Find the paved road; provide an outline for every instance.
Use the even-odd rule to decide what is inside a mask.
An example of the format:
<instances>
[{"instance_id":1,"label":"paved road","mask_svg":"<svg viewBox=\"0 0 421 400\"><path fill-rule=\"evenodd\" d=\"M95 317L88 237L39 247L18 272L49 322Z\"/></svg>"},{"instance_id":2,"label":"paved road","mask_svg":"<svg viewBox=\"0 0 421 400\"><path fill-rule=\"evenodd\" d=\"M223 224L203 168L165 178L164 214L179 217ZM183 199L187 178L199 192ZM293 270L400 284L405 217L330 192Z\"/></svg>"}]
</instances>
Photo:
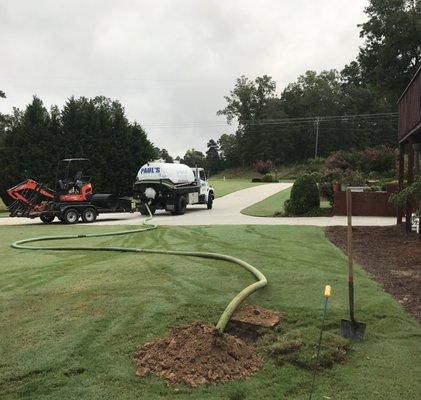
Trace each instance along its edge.
<instances>
[{"instance_id":1,"label":"paved road","mask_svg":"<svg viewBox=\"0 0 421 400\"><path fill-rule=\"evenodd\" d=\"M270 184L260 185L241 190L216 199L212 210L207 210L205 206L189 206L185 214L181 216L174 216L169 213L158 211L154 217L153 222L160 225L234 225L238 224L269 225L307 225L322 226L347 225L346 217L337 216L329 217L281 218L277 217L254 217L241 214L241 210L266 198L280 191L291 187L292 183L272 183ZM114 214L101 214L94 225L133 225L141 223L143 217L138 213L118 213ZM392 225L396 223L395 218L387 217L353 217L353 225ZM0 225L42 224L38 218L33 220L20 218L0 218Z\"/></svg>"}]
</instances>

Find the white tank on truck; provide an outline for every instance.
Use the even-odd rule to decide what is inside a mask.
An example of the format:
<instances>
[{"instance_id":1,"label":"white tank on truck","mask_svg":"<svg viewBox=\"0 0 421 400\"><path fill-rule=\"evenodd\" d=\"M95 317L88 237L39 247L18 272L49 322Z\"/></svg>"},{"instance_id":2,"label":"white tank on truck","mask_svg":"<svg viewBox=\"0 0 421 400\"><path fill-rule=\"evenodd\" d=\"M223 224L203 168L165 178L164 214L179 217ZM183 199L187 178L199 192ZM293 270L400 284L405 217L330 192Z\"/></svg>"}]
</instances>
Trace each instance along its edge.
<instances>
[{"instance_id":1,"label":"white tank on truck","mask_svg":"<svg viewBox=\"0 0 421 400\"><path fill-rule=\"evenodd\" d=\"M148 180L157 180L163 179L171 181L174 184L183 184L195 182L195 176L191 168L184 164L152 162L141 167L137 175L137 181Z\"/></svg>"},{"instance_id":2,"label":"white tank on truck","mask_svg":"<svg viewBox=\"0 0 421 400\"><path fill-rule=\"evenodd\" d=\"M209 185L205 172L203 168L191 168L184 164L154 161L144 165L139 169L134 187L134 196L136 200L138 210L144 215L148 215L146 203L153 214L158 209L162 209L170 212L176 215L180 215L184 213L188 204L203 204L207 206L207 209L212 209L214 196L214 190Z\"/></svg>"}]
</instances>

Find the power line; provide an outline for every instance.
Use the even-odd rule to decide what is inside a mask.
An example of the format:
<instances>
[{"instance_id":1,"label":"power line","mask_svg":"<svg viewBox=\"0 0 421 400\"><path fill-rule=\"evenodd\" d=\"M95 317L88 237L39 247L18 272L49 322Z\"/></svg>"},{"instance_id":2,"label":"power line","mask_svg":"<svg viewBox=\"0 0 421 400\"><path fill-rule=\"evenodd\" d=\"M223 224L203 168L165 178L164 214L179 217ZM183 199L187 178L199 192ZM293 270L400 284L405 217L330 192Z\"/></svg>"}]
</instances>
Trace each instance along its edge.
<instances>
[{"instance_id":1,"label":"power line","mask_svg":"<svg viewBox=\"0 0 421 400\"><path fill-rule=\"evenodd\" d=\"M338 115L330 116L308 117L287 118L273 119L262 119L258 120L242 121L240 125L263 125L267 126L274 125L280 125L298 123L314 123L319 119L319 123L324 122L335 122L339 121L344 122L351 122L356 120L365 121L378 119L383 120L386 118L393 118L397 117L397 112L390 112L388 113L358 114L352 115ZM148 122L142 123L142 127L165 128L171 128L202 127L206 126L211 127L227 126L226 122L218 121L179 121L177 122Z\"/></svg>"}]
</instances>

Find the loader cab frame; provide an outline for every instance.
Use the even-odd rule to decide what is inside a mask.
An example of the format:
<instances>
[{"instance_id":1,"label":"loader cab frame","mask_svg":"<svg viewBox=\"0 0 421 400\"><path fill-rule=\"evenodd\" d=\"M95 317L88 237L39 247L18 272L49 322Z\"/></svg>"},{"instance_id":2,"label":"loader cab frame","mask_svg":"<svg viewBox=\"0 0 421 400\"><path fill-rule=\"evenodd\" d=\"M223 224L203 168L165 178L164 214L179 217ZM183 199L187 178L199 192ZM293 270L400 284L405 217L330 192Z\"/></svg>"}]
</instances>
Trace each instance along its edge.
<instances>
[{"instance_id":1,"label":"loader cab frame","mask_svg":"<svg viewBox=\"0 0 421 400\"><path fill-rule=\"evenodd\" d=\"M56 168L54 189L55 195L55 201L86 201L85 194L81 195L79 192L88 184L90 185L90 177L83 176L83 171L88 169L91 163L89 159L85 158L69 158L58 161ZM76 169L75 166L77 166L77 171L74 173Z\"/></svg>"}]
</instances>

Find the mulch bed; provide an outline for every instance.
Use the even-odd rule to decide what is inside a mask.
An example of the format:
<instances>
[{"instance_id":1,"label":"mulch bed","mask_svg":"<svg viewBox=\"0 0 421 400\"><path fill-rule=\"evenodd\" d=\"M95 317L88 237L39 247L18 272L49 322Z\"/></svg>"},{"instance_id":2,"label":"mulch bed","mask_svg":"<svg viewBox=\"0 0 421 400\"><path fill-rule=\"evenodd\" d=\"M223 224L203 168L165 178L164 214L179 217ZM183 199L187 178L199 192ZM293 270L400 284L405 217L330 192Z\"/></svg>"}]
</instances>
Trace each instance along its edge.
<instances>
[{"instance_id":1,"label":"mulch bed","mask_svg":"<svg viewBox=\"0 0 421 400\"><path fill-rule=\"evenodd\" d=\"M226 333L222 333L214 327L208 326L198 322L184 327L173 329L168 337L139 347L134 356L134 360L137 370L136 374L142 377L152 373L163 379L169 384L183 383L193 387L216 382L242 379L248 377L258 370L262 363L262 359L251 346L241 339L235 336Z\"/></svg>"},{"instance_id":2,"label":"mulch bed","mask_svg":"<svg viewBox=\"0 0 421 400\"><path fill-rule=\"evenodd\" d=\"M421 322L421 245L416 233L406 232L402 226L389 226L387 227L353 227L353 241L354 259L376 279L385 289L397 299L408 312ZM347 227L326 227L325 232L330 241L347 253Z\"/></svg>"}]
</instances>

